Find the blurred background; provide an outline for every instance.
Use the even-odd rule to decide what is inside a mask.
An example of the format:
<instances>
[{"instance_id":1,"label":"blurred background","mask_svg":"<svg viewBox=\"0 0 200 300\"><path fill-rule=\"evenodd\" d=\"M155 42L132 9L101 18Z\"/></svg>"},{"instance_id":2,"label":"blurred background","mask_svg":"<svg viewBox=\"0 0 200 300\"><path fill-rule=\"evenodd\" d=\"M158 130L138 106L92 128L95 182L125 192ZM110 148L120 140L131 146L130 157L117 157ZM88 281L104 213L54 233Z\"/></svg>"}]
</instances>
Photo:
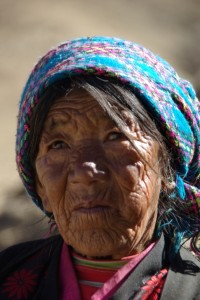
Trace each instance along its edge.
<instances>
[{"instance_id":1,"label":"blurred background","mask_svg":"<svg viewBox=\"0 0 200 300\"><path fill-rule=\"evenodd\" d=\"M32 1L22 0L0 0L0 101L1 105L0 116L0 250L21 241L43 237L48 230L49 225L47 220L26 195L16 170L15 159L15 137L18 103L25 82L33 66L42 55L52 47L68 39L83 36L103 35L119 37L137 42L145 46L161 56L173 65L180 75L192 82L198 93L200 92L200 0L168 0L164 1L156 0L59 0L36 0Z\"/></svg>"}]
</instances>

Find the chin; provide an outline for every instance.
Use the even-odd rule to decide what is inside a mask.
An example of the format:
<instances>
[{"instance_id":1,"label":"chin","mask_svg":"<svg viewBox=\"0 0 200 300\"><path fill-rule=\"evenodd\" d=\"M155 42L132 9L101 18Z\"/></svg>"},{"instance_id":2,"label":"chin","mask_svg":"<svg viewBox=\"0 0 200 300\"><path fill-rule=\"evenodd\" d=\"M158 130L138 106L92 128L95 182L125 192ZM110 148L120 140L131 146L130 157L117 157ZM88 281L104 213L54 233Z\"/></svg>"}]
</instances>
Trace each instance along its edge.
<instances>
[{"instance_id":1,"label":"chin","mask_svg":"<svg viewBox=\"0 0 200 300\"><path fill-rule=\"evenodd\" d=\"M104 232L98 231L94 231L90 233L88 233L84 232L75 238L75 234L72 239L68 239L67 244L68 244L78 253L84 256L97 258L97 257L101 258L105 257L109 258L118 259L126 255L127 249L127 241L122 237L115 238L111 236L111 235Z\"/></svg>"}]
</instances>

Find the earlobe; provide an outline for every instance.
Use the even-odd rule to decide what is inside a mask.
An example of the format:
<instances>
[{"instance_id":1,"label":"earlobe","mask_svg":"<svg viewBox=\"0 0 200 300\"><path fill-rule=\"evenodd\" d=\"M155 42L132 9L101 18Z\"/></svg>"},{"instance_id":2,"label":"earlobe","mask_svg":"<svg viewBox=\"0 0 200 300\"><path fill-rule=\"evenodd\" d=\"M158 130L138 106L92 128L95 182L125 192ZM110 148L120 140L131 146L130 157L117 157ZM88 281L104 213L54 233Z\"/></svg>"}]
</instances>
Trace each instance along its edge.
<instances>
[{"instance_id":1,"label":"earlobe","mask_svg":"<svg viewBox=\"0 0 200 300\"><path fill-rule=\"evenodd\" d=\"M49 212L53 212L52 211L51 205L46 194L46 190L44 186L43 186L38 178L38 176L36 176L35 185L35 186L37 193L40 197L42 201L43 206L45 211Z\"/></svg>"}]
</instances>

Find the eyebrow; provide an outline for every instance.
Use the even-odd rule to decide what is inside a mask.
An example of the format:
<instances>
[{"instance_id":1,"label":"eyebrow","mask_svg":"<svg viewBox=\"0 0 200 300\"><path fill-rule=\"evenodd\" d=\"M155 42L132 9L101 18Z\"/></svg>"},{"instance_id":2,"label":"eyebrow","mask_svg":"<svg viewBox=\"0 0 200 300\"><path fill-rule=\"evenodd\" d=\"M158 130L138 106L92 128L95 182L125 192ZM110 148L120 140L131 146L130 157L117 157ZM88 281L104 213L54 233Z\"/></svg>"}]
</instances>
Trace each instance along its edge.
<instances>
[{"instance_id":1,"label":"eyebrow","mask_svg":"<svg viewBox=\"0 0 200 300\"><path fill-rule=\"evenodd\" d=\"M50 116L52 115L48 116L45 122L44 129L44 131L54 130L55 129L61 125L66 124L70 122L70 120L69 120L70 118L66 119L65 117L65 119L57 118L54 116Z\"/></svg>"}]
</instances>

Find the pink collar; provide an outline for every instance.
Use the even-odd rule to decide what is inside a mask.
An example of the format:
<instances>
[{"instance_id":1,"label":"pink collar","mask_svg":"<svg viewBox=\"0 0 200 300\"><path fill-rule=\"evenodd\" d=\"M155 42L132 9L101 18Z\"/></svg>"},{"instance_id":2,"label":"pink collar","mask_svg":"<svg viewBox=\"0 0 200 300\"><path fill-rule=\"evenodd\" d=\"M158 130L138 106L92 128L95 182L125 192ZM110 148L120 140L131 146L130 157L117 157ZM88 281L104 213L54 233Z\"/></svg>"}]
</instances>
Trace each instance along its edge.
<instances>
[{"instance_id":1,"label":"pink collar","mask_svg":"<svg viewBox=\"0 0 200 300\"><path fill-rule=\"evenodd\" d=\"M60 258L59 269L59 299L62 300L81 300L81 297L79 289L79 285L76 276L72 261L70 255L69 248L64 242L63 244Z\"/></svg>"},{"instance_id":2,"label":"pink collar","mask_svg":"<svg viewBox=\"0 0 200 300\"><path fill-rule=\"evenodd\" d=\"M135 269L136 267L142 260L151 250L154 247L155 243L153 243L141 253L133 258L125 265L116 272L98 291L91 297L91 300L107 300L119 287L125 280L131 271Z\"/></svg>"},{"instance_id":3,"label":"pink collar","mask_svg":"<svg viewBox=\"0 0 200 300\"><path fill-rule=\"evenodd\" d=\"M63 244L61 254L59 266L59 293L60 291L59 300L81 300L81 297L79 287L71 257L70 256L69 247L65 244ZM125 265L121 268L99 289L97 291L91 298L91 300L107 300L119 287L125 280L128 276L131 271L135 269L135 268L150 251L154 247L155 243L153 243L141 253L133 258Z\"/></svg>"}]
</instances>

